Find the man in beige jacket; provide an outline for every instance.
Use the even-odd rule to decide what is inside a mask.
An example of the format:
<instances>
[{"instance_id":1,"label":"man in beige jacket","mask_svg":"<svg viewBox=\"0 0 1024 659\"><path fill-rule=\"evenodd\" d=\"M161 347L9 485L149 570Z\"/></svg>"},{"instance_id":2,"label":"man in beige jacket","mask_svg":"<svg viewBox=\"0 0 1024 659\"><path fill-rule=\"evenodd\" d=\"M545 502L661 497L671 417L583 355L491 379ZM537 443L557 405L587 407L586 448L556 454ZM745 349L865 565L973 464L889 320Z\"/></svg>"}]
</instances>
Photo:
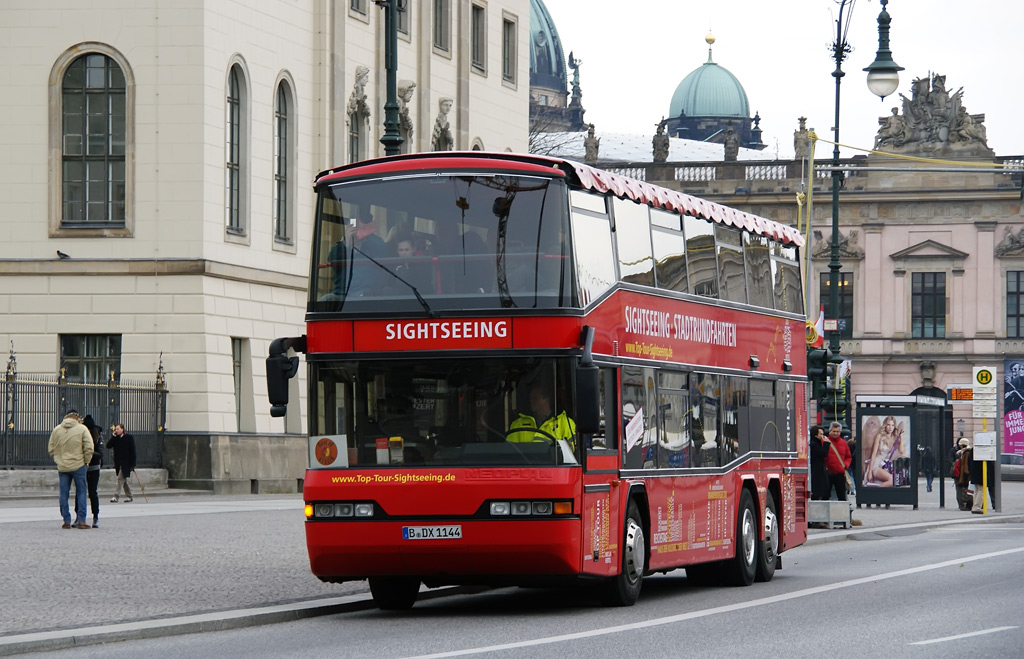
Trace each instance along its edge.
<instances>
[{"instance_id":1,"label":"man in beige jacket","mask_svg":"<svg viewBox=\"0 0 1024 659\"><path fill-rule=\"evenodd\" d=\"M49 439L48 452L57 465L59 478L59 507L63 522L62 529L74 528L83 529L92 528L84 521L87 510L86 499L86 471L94 450L91 434L81 422L81 418L76 410L68 410L61 424L54 428ZM68 500L72 481L75 483L77 507L76 523L72 526Z\"/></svg>"}]
</instances>

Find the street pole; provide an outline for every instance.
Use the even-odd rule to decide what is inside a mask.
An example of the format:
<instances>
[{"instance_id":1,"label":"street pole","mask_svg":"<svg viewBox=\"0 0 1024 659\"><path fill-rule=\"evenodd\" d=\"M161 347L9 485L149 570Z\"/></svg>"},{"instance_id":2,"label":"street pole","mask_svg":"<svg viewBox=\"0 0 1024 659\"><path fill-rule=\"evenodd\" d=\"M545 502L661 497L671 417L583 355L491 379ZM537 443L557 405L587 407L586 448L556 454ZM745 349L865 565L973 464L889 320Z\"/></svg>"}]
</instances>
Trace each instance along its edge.
<instances>
[{"instance_id":1,"label":"street pole","mask_svg":"<svg viewBox=\"0 0 1024 659\"><path fill-rule=\"evenodd\" d=\"M839 319L839 277L841 266L839 255L840 236L839 229L839 194L843 183L844 175L839 166L840 108L841 81L844 75L841 65L851 50L847 37L854 0L837 0L839 8L836 24L836 39L832 46L832 56L836 63L836 67L832 74L835 79L834 145L832 163L832 205L830 259L828 266L829 272L829 315L833 319ZM879 47L874 62L863 70L868 71L867 82L869 90L883 99L898 88L898 71L903 70L892 59L889 47L889 27L891 20L886 8L888 0L881 0L882 9L878 18ZM825 404L826 420L837 420L850 417L846 412L848 401L838 384L830 396L831 410ZM836 373L838 377L838 366L843 360L841 354L840 331L837 323L834 329L829 331L829 350L833 356L830 361L836 364ZM844 11L851 12L846 15L844 22Z\"/></svg>"},{"instance_id":2,"label":"street pole","mask_svg":"<svg viewBox=\"0 0 1024 659\"><path fill-rule=\"evenodd\" d=\"M833 318L838 318L839 295L838 290L839 272L841 268L839 257L839 192L842 185L843 175L839 168L840 153L839 149L840 107L841 78L845 75L842 69L842 63L851 48L846 41L849 18L844 25L843 14L848 0L843 0L840 5L837 23L837 36L832 49L836 67L832 74L835 79L835 108L833 132L834 142L832 165L832 200L831 237L829 271L829 315ZM829 350L836 355L840 355L840 333L837 327L829 332Z\"/></svg>"},{"instance_id":3,"label":"street pole","mask_svg":"<svg viewBox=\"0 0 1024 659\"><path fill-rule=\"evenodd\" d=\"M397 12L405 10L405 0L374 0L376 4L384 10L385 20L385 59L386 81L386 95L384 127L385 131L380 141L384 146L386 155L391 156L400 154L403 141L399 129L399 109L397 95Z\"/></svg>"}]
</instances>

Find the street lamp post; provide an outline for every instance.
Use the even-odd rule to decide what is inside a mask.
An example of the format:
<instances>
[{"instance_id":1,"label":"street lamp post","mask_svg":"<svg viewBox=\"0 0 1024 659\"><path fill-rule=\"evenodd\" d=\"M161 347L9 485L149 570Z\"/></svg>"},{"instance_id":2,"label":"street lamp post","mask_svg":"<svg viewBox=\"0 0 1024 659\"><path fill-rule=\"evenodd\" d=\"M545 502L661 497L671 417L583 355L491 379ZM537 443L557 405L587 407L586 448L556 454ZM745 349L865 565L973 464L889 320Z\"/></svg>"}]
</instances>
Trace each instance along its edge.
<instances>
[{"instance_id":1,"label":"street lamp post","mask_svg":"<svg viewBox=\"0 0 1024 659\"><path fill-rule=\"evenodd\" d=\"M832 46L832 56L836 63L836 67L832 74L835 79L835 92L834 143L832 166L832 227L829 269L829 310L832 318L839 318L839 274L841 267L839 256L839 194L844 176L839 167L840 88L843 75L842 63L851 50L847 40L850 17L848 12L844 23L844 11L852 12L854 0L836 0L839 4L838 18L836 22L836 39ZM875 61L863 70L868 71L867 82L869 90L882 98L894 92L898 87L900 67L893 62L889 45L889 25L891 20L886 9L888 0L881 0L882 8L878 18L879 45ZM837 324L836 329L829 332L829 350L834 355L833 361L840 362L840 332ZM838 389L833 393L836 418L841 407L844 412L847 401L843 399L840 406L840 394Z\"/></svg>"},{"instance_id":2,"label":"street lamp post","mask_svg":"<svg viewBox=\"0 0 1024 659\"><path fill-rule=\"evenodd\" d=\"M376 4L384 10L385 20L385 55L386 87L385 118L384 123L385 131L380 141L384 146L386 155L396 155L400 154L403 141L399 129L399 107L397 97L397 33L398 29L397 20L399 11L405 11L406 0L374 0Z\"/></svg>"}]
</instances>

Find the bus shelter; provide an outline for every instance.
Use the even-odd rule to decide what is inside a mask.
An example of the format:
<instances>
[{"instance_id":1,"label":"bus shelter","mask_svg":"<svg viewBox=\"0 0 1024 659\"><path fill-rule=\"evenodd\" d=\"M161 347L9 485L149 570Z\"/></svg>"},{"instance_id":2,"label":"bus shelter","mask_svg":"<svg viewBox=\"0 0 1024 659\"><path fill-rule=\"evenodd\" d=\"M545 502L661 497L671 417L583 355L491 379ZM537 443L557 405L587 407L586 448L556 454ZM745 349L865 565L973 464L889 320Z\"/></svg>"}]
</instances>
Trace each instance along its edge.
<instances>
[{"instance_id":1,"label":"bus shelter","mask_svg":"<svg viewBox=\"0 0 1024 659\"><path fill-rule=\"evenodd\" d=\"M941 470L943 439L946 435L945 398L919 395L894 396L876 395L857 395L856 400L856 427L857 445L853 455L854 471L857 487L857 504L904 504L918 508L918 474L927 453L931 452L931 464L936 471ZM942 472L938 471L934 480L940 489L943 485Z\"/></svg>"}]
</instances>

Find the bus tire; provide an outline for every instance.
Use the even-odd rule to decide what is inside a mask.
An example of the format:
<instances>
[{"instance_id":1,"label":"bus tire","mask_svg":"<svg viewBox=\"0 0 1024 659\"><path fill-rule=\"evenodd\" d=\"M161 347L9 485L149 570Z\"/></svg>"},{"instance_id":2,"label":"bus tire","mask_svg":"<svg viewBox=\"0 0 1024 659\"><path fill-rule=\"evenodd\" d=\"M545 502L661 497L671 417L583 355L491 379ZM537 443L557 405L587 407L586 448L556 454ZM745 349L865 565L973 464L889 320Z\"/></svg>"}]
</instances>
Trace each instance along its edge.
<instances>
[{"instance_id":1,"label":"bus tire","mask_svg":"<svg viewBox=\"0 0 1024 659\"><path fill-rule=\"evenodd\" d=\"M728 585L737 586L748 586L753 583L756 572L758 530L757 519L751 495L748 489L741 487L737 512L737 530L735 540L736 552L734 558L726 562L725 581Z\"/></svg>"},{"instance_id":2,"label":"bus tire","mask_svg":"<svg viewBox=\"0 0 1024 659\"><path fill-rule=\"evenodd\" d=\"M374 601L381 610L409 610L417 600L420 585L419 579L404 577L372 577L368 578L370 591Z\"/></svg>"},{"instance_id":3,"label":"bus tire","mask_svg":"<svg viewBox=\"0 0 1024 659\"><path fill-rule=\"evenodd\" d=\"M634 500L630 500L624 523L621 569L619 574L612 578L606 585L603 599L608 606L632 606L637 600L641 590L643 577L646 567L646 544L641 516Z\"/></svg>"},{"instance_id":4,"label":"bus tire","mask_svg":"<svg viewBox=\"0 0 1024 659\"><path fill-rule=\"evenodd\" d=\"M777 514L777 507L773 493L768 491L766 497L766 503L763 523L764 527L764 540L758 543L758 549L757 566L755 579L759 582L771 582L777 566L779 544L780 540L779 521Z\"/></svg>"}]
</instances>

